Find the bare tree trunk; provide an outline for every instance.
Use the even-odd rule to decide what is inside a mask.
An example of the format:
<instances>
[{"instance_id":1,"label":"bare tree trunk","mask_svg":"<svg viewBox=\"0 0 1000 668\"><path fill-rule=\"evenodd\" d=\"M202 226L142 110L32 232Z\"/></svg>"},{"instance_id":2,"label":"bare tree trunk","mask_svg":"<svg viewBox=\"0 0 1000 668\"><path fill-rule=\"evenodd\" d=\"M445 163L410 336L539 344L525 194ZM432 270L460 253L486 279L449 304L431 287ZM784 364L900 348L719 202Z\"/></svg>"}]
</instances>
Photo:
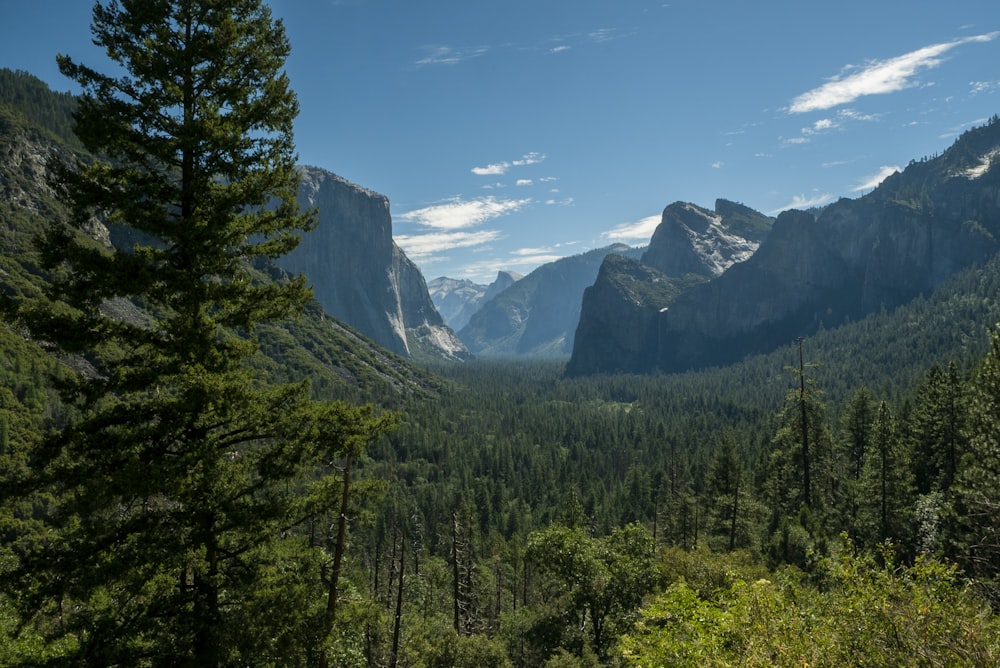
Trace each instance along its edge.
<instances>
[{"instance_id":1,"label":"bare tree trunk","mask_svg":"<svg viewBox=\"0 0 1000 668\"><path fill-rule=\"evenodd\" d=\"M461 623L460 586L459 547L459 521L457 513L453 515L452 535L453 543L452 555L453 587L453 623L455 631L461 635Z\"/></svg>"},{"instance_id":2,"label":"bare tree trunk","mask_svg":"<svg viewBox=\"0 0 1000 668\"><path fill-rule=\"evenodd\" d=\"M334 626L342 561L346 544L347 518L349 499L350 473L352 461L349 457L345 464L340 511L334 557L333 568L329 585L327 605L324 617L324 627L323 646L320 651L319 668L329 668L329 660L326 649L326 642Z\"/></svg>"},{"instance_id":3,"label":"bare tree trunk","mask_svg":"<svg viewBox=\"0 0 1000 668\"><path fill-rule=\"evenodd\" d=\"M399 567L398 588L396 594L396 602L392 646L389 665L390 668L396 668L398 656L401 623L403 596L403 584L405 560L405 537L401 542L399 558Z\"/></svg>"}]
</instances>

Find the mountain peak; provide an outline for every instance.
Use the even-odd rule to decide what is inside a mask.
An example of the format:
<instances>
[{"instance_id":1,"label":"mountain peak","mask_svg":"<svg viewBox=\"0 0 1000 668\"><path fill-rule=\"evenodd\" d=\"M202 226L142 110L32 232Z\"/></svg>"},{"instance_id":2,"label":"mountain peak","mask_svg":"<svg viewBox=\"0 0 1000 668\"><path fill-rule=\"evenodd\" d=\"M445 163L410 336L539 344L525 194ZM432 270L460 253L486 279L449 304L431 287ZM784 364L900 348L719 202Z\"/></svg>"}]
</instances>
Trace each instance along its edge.
<instances>
[{"instance_id":1,"label":"mountain peak","mask_svg":"<svg viewBox=\"0 0 1000 668\"><path fill-rule=\"evenodd\" d=\"M752 255L769 232L774 220L740 204L721 199L716 201L716 211L711 211L688 202L675 202L664 209L661 220L642 259L643 263L669 276L679 277L690 274L712 277L720 275L733 264L744 261Z\"/></svg>"}]
</instances>

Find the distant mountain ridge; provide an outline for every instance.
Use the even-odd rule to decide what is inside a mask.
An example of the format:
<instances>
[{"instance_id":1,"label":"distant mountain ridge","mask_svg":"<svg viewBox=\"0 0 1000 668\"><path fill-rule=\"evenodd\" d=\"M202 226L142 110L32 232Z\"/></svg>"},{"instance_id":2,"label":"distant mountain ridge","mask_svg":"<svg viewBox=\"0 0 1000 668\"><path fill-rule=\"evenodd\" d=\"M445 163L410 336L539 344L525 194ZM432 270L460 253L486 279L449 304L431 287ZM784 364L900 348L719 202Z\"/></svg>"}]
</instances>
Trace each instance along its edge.
<instances>
[{"instance_id":1,"label":"distant mountain ridge","mask_svg":"<svg viewBox=\"0 0 1000 668\"><path fill-rule=\"evenodd\" d=\"M457 332L466 325L471 317L485 303L522 278L521 274L509 271L499 271L495 280L490 285L481 285L467 279L456 279L441 277L432 280L427 284L432 301L447 325Z\"/></svg>"},{"instance_id":2,"label":"distant mountain ridge","mask_svg":"<svg viewBox=\"0 0 1000 668\"><path fill-rule=\"evenodd\" d=\"M755 253L743 262L733 264L720 274L675 294L655 296L643 303L629 302L630 295L601 286L602 304L584 310L568 372L578 374L622 370L667 372L730 364L750 354L761 353L801 336L886 308L893 308L933 289L954 273L986 261L1000 249L1000 123L995 116L987 125L967 131L944 153L933 159L912 163L902 172L888 177L875 191L856 200L842 199L817 213L791 210L780 214ZM600 314L615 308L643 321L642 339L609 350L608 340L598 340L598 331L611 340L624 336L609 319L603 318L604 330L599 330Z\"/></svg>"},{"instance_id":3,"label":"distant mountain ridge","mask_svg":"<svg viewBox=\"0 0 1000 668\"><path fill-rule=\"evenodd\" d=\"M502 357L517 356L554 358L568 356L571 352L573 332L579 319L581 298L584 289L594 281L603 260L609 253L619 253L637 257L643 251L621 244L617 244L559 260L540 266L484 304L457 334L474 355Z\"/></svg>"}]
</instances>

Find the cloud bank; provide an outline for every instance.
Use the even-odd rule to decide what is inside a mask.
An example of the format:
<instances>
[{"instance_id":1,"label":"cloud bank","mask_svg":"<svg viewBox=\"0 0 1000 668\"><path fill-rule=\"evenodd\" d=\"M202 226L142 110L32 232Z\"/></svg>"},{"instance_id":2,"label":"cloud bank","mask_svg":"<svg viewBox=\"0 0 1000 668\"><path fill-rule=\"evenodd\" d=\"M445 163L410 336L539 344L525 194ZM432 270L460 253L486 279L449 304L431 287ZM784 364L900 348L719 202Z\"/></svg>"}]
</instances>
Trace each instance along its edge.
<instances>
[{"instance_id":1,"label":"cloud bank","mask_svg":"<svg viewBox=\"0 0 1000 668\"><path fill-rule=\"evenodd\" d=\"M844 73L822 85L800 95L793 100L789 108L789 113L801 113L824 110L850 103L864 96L892 93L914 86L914 79L920 72L937 67L943 62L943 56L954 48L971 43L993 41L1000 33L993 32L927 46L893 58L870 62L861 68L848 66Z\"/></svg>"},{"instance_id":2,"label":"cloud bank","mask_svg":"<svg viewBox=\"0 0 1000 668\"><path fill-rule=\"evenodd\" d=\"M437 253L459 248L474 248L493 242L501 237L500 231L491 229L472 231L464 231L468 228L476 227L496 218L518 211L532 203L532 199L502 199L490 196L465 201L458 196L442 203L405 212L396 216L397 221L414 224L429 231L421 233L394 235L394 239L411 259L433 262Z\"/></svg>"},{"instance_id":3,"label":"cloud bank","mask_svg":"<svg viewBox=\"0 0 1000 668\"><path fill-rule=\"evenodd\" d=\"M470 200L462 200L459 196L442 203L399 214L397 220L415 224L438 230L453 230L477 226L489 220L517 211L530 203L531 199L500 199L493 196L488 196Z\"/></svg>"}]
</instances>

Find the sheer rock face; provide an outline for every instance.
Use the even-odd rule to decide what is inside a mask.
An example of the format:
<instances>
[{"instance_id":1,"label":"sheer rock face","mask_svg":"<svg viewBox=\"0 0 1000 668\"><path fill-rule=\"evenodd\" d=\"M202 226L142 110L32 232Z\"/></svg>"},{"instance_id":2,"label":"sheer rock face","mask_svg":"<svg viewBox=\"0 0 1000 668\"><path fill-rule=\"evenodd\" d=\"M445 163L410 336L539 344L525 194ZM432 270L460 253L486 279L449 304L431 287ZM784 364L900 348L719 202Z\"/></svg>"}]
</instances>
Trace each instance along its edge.
<instances>
[{"instance_id":1,"label":"sheer rock face","mask_svg":"<svg viewBox=\"0 0 1000 668\"><path fill-rule=\"evenodd\" d=\"M419 270L393 241L388 199L320 168L302 167L298 198L300 207L317 210L317 227L306 233L297 249L277 261L288 272L305 274L313 287L316 299L328 313L346 323L388 350L409 357L417 348L434 356L453 357L468 356L464 346L444 323L431 302L425 282Z\"/></svg>"},{"instance_id":2,"label":"sheer rock face","mask_svg":"<svg viewBox=\"0 0 1000 668\"><path fill-rule=\"evenodd\" d=\"M661 272L636 260L612 253L605 258L595 283L584 291L579 322L575 333L573 353L567 368L568 375L609 372L641 372L655 364L655 346L660 299L650 293L650 287L664 286L671 280Z\"/></svg>"},{"instance_id":3,"label":"sheer rock face","mask_svg":"<svg viewBox=\"0 0 1000 668\"><path fill-rule=\"evenodd\" d=\"M995 121L965 133L952 147L936 158L910 164L904 172L888 177L875 191L855 200L843 199L817 212L789 211L781 214L754 254L744 261L732 263L719 274L686 288L667 303L636 302L634 309L657 307L655 326L639 353L633 344L605 353L605 358L643 359L646 371L675 371L736 362L749 354L766 352L824 327L831 327L881 309L891 309L934 289L953 273L990 259L1000 248L1000 122ZM692 261L697 254L691 231L710 230L714 220L708 212L686 205L671 205L644 259L663 271L687 271L705 276ZM586 319L621 308L628 295L594 287L602 301L585 305L570 367L576 374L630 367L593 362L598 345L609 345L580 335ZM612 341L619 334L606 328L603 337Z\"/></svg>"}]
</instances>

